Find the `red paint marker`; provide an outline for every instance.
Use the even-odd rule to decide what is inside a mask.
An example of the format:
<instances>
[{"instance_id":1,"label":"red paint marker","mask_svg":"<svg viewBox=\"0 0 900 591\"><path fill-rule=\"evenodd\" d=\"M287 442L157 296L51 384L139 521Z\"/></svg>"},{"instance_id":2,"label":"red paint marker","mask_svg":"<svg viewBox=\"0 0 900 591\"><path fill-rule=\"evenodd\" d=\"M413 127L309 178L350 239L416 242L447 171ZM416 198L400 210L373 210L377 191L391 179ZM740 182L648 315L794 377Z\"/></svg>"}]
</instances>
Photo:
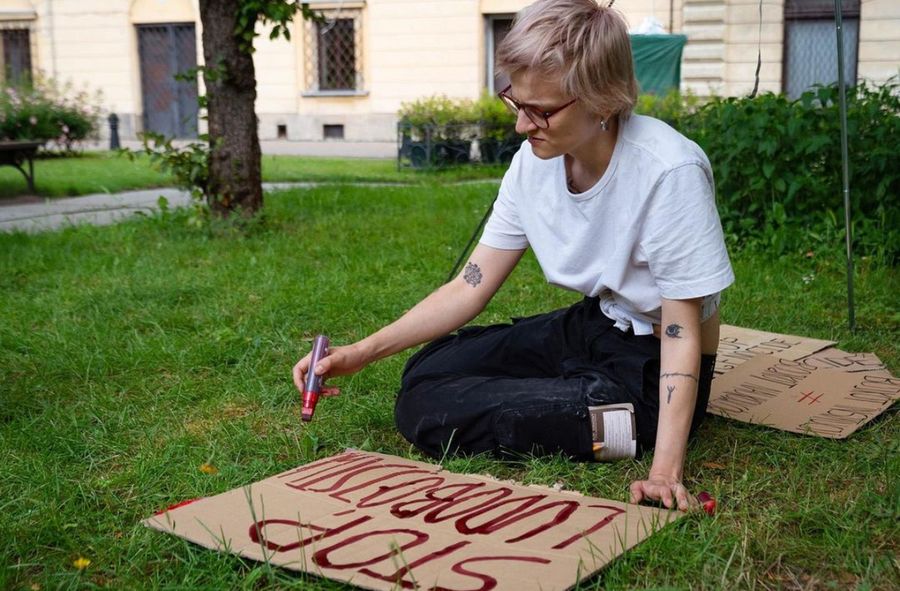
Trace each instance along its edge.
<instances>
[{"instance_id":1,"label":"red paint marker","mask_svg":"<svg viewBox=\"0 0 900 591\"><path fill-rule=\"evenodd\" d=\"M323 377L315 375L315 367L321 360L328 355L328 348L329 342L327 337L323 335L319 335L314 338L311 358L302 399L302 421L309 422L312 418L322 386Z\"/></svg>"},{"instance_id":2,"label":"red paint marker","mask_svg":"<svg viewBox=\"0 0 900 591\"><path fill-rule=\"evenodd\" d=\"M697 494L697 500L700 502L703 509L710 516L714 515L716 508L717 504L715 500L708 492L704 491Z\"/></svg>"}]
</instances>

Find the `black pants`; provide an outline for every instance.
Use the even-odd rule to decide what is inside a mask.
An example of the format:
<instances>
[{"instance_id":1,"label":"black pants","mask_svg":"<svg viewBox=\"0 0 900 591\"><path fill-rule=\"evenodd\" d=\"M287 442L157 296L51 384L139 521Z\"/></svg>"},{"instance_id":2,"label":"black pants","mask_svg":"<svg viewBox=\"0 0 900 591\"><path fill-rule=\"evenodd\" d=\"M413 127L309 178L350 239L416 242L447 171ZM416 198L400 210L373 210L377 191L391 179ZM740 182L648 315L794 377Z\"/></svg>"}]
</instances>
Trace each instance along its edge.
<instances>
[{"instance_id":1,"label":"black pants","mask_svg":"<svg viewBox=\"0 0 900 591\"><path fill-rule=\"evenodd\" d=\"M634 404L639 453L654 448L659 410L660 340L654 336L639 336L619 330L600 310L597 298L587 298L571 307L499 325L466 328L430 343L407 362L395 408L395 421L400 432L414 445L435 458L451 453L503 452L545 454L561 453L579 460L593 459L588 406L626 402ZM691 432L699 426L707 407L715 357L704 355L701 359L700 379Z\"/></svg>"}]
</instances>

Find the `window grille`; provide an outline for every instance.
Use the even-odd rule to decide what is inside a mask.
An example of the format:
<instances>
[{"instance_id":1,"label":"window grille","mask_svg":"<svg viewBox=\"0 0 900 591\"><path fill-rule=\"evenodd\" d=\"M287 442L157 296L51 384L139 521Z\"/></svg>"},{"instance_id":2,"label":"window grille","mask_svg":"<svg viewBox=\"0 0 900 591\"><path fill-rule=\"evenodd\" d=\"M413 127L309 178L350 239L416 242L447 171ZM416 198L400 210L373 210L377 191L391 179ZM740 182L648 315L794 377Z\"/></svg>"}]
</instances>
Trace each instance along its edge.
<instances>
[{"instance_id":1,"label":"window grille","mask_svg":"<svg viewBox=\"0 0 900 591\"><path fill-rule=\"evenodd\" d=\"M27 83L31 80L32 71L31 50L31 37L29 29L20 27L13 28L3 28L0 32L0 69L0 82L11 85Z\"/></svg>"},{"instance_id":2,"label":"window grille","mask_svg":"<svg viewBox=\"0 0 900 591\"><path fill-rule=\"evenodd\" d=\"M795 99L815 84L830 84L837 81L837 49L835 45L834 4L832 0L788 0L785 4L785 31L783 87L789 98ZM849 84L855 84L857 74L860 0L842 0L842 17L844 28L844 70Z\"/></svg>"},{"instance_id":3,"label":"window grille","mask_svg":"<svg viewBox=\"0 0 900 591\"><path fill-rule=\"evenodd\" d=\"M339 11L328 12L324 14L326 22L308 22L306 28L306 85L309 93L328 93L358 92L363 90L362 58L361 9L344 9Z\"/></svg>"}]
</instances>

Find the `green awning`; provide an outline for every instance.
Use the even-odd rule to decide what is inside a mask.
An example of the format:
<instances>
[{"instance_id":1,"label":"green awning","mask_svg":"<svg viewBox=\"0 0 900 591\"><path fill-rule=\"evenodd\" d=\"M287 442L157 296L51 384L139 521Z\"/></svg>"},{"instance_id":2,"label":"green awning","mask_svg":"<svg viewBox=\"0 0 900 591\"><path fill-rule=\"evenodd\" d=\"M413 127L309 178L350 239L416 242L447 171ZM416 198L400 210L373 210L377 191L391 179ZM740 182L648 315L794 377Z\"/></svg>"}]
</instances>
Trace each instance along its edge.
<instances>
[{"instance_id":1,"label":"green awning","mask_svg":"<svg viewBox=\"0 0 900 591\"><path fill-rule=\"evenodd\" d=\"M687 39L686 35L653 34L649 35L630 35L637 79L640 86L640 92L661 95L665 94L672 89L678 89L681 79L681 65L682 51Z\"/></svg>"}]
</instances>

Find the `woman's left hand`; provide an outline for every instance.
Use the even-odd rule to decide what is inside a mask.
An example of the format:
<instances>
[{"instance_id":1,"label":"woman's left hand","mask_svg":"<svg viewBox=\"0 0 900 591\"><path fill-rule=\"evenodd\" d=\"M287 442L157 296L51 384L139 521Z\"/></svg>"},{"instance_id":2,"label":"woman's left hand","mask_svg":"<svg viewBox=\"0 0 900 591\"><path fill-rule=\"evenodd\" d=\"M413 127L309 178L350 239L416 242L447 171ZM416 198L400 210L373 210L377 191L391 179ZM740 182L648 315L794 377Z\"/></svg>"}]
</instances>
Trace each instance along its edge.
<instances>
[{"instance_id":1,"label":"woman's left hand","mask_svg":"<svg viewBox=\"0 0 900 591\"><path fill-rule=\"evenodd\" d=\"M631 498L630 503L639 503L644 500L660 502L667 508L672 508L676 505L679 510L686 511L698 507L699 503L694 496L690 494L684 485L679 480L668 477L651 475L645 480L634 481L630 486Z\"/></svg>"}]
</instances>

